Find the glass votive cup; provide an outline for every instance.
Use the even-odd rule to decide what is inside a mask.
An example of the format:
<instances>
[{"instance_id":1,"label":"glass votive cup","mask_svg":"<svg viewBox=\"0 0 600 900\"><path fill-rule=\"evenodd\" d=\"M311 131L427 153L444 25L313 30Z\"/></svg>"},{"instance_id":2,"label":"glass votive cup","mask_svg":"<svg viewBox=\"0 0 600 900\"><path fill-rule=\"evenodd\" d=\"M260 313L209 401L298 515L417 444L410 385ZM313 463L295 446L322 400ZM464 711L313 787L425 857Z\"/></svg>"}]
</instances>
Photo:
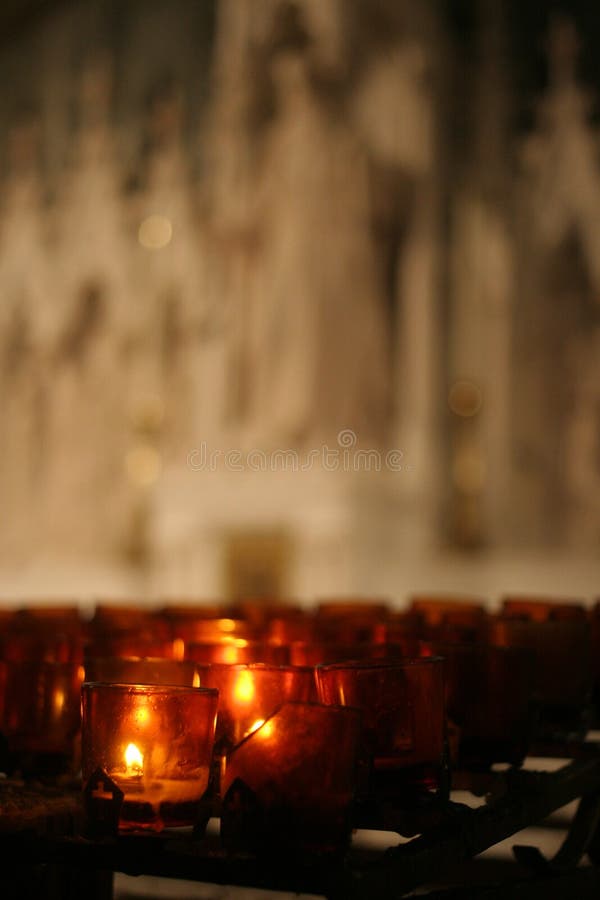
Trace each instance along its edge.
<instances>
[{"instance_id":1,"label":"glass votive cup","mask_svg":"<svg viewBox=\"0 0 600 900\"><path fill-rule=\"evenodd\" d=\"M83 648L85 637L85 624L81 618L77 606L50 604L46 606L32 606L17 610L12 617L2 637L1 653L3 658L18 661L81 662L83 657Z\"/></svg>"},{"instance_id":2,"label":"glass votive cup","mask_svg":"<svg viewBox=\"0 0 600 900\"><path fill-rule=\"evenodd\" d=\"M208 788L218 695L216 690L170 685L84 683L82 690L82 766L85 803L89 826L93 828L109 821L122 830L141 830L160 831L165 827L196 825L199 803Z\"/></svg>"},{"instance_id":3,"label":"glass votive cup","mask_svg":"<svg viewBox=\"0 0 600 900\"><path fill-rule=\"evenodd\" d=\"M527 754L532 734L534 658L530 651L514 647L497 647L472 643L464 644L447 644L439 642L423 642L422 654L444 657L445 661L446 707L451 733L457 736L451 743L453 761L459 769L486 770L494 763L521 764Z\"/></svg>"},{"instance_id":4,"label":"glass votive cup","mask_svg":"<svg viewBox=\"0 0 600 900\"><path fill-rule=\"evenodd\" d=\"M368 769L366 792L374 796L385 797L399 806L408 805L421 796L443 796L447 786L447 762L445 720L444 661L437 657L414 659L348 662L327 666L320 666L315 669L319 700L323 703L353 707L360 710L362 718L362 757Z\"/></svg>"},{"instance_id":5,"label":"glass votive cup","mask_svg":"<svg viewBox=\"0 0 600 900\"><path fill-rule=\"evenodd\" d=\"M270 620L265 627L265 636L268 641L273 644L289 646L293 641L309 641L315 638L315 625L314 618L306 613L299 613L292 616L278 616Z\"/></svg>"},{"instance_id":6,"label":"glass votive cup","mask_svg":"<svg viewBox=\"0 0 600 900\"><path fill-rule=\"evenodd\" d=\"M168 638L154 637L146 633L134 632L118 632L113 634L104 634L96 633L85 647L84 653L85 659L104 658L146 658L181 659L183 655L183 645L179 646L177 640Z\"/></svg>"},{"instance_id":7,"label":"glass votive cup","mask_svg":"<svg viewBox=\"0 0 600 900\"><path fill-rule=\"evenodd\" d=\"M226 849L237 851L250 851L260 854L335 854L343 851L348 843L351 831L360 735L360 714L351 708L301 703L286 703L280 707L228 754L224 767L221 836Z\"/></svg>"},{"instance_id":8,"label":"glass votive cup","mask_svg":"<svg viewBox=\"0 0 600 900\"><path fill-rule=\"evenodd\" d=\"M321 598L318 602L316 613L318 618L353 619L359 618L364 620L379 621L386 618L390 612L388 603L382 599L359 597Z\"/></svg>"},{"instance_id":9,"label":"glass votive cup","mask_svg":"<svg viewBox=\"0 0 600 900\"><path fill-rule=\"evenodd\" d=\"M83 667L76 663L7 660L4 664L5 676L2 728L8 747L8 771L20 771L25 775L54 775L74 770L78 754L76 739L80 728L80 690L83 679Z\"/></svg>"},{"instance_id":10,"label":"glass votive cup","mask_svg":"<svg viewBox=\"0 0 600 900\"><path fill-rule=\"evenodd\" d=\"M135 631L150 633L164 638L168 636L168 629L165 623L160 621L155 615L153 610L143 607L142 602L136 603L110 603L98 602L95 607L94 615L90 624L92 632L97 632L113 634L120 632L131 632Z\"/></svg>"},{"instance_id":11,"label":"glass votive cup","mask_svg":"<svg viewBox=\"0 0 600 900\"><path fill-rule=\"evenodd\" d=\"M386 603L366 600L362 600L358 599L322 601L318 606L315 618L315 633L318 640L325 642L349 643L370 642L376 641L381 624L389 618L389 609Z\"/></svg>"},{"instance_id":12,"label":"glass votive cup","mask_svg":"<svg viewBox=\"0 0 600 900\"><path fill-rule=\"evenodd\" d=\"M501 610L501 617L516 618L534 622L576 620L586 620L586 610L583 604L576 601L540 598L541 597L525 597L509 596L504 598Z\"/></svg>"},{"instance_id":13,"label":"glass votive cup","mask_svg":"<svg viewBox=\"0 0 600 900\"><path fill-rule=\"evenodd\" d=\"M214 643L193 643L186 646L185 651L185 657L200 664L246 664L261 663L273 665L286 665L289 661L289 648L282 645L273 645L263 641L254 641L238 638L232 638Z\"/></svg>"},{"instance_id":14,"label":"glass votive cup","mask_svg":"<svg viewBox=\"0 0 600 900\"><path fill-rule=\"evenodd\" d=\"M374 639L379 642L388 643L396 643L412 639L417 640L420 638L421 630L421 619L418 614L411 611L393 612L385 621L380 622L374 630Z\"/></svg>"},{"instance_id":15,"label":"glass votive cup","mask_svg":"<svg viewBox=\"0 0 600 900\"><path fill-rule=\"evenodd\" d=\"M232 665L197 665L201 685L219 690L219 702L215 741L215 752L218 757L222 757L271 715L275 709L283 703L293 701L306 702L315 701L314 669L308 667L272 666L262 664Z\"/></svg>"},{"instance_id":16,"label":"glass votive cup","mask_svg":"<svg viewBox=\"0 0 600 900\"><path fill-rule=\"evenodd\" d=\"M489 643L501 646L520 647L531 651L534 656L534 698L537 708L537 718L534 736L544 741L563 740L566 736L583 737L588 729L593 687L592 648L590 628L588 621L570 620L529 621L498 616L491 618L489 626Z\"/></svg>"},{"instance_id":17,"label":"glass votive cup","mask_svg":"<svg viewBox=\"0 0 600 900\"><path fill-rule=\"evenodd\" d=\"M16 630L30 631L39 629L44 630L51 629L62 634L80 635L84 629L84 623L81 617L78 605L74 603L57 603L50 600L43 604L30 604L16 611L11 623L12 627Z\"/></svg>"},{"instance_id":18,"label":"glass votive cup","mask_svg":"<svg viewBox=\"0 0 600 900\"><path fill-rule=\"evenodd\" d=\"M200 687L199 676L194 662L161 658L103 658L87 660L85 664L85 680L89 682L99 682L123 684L137 684L174 685L194 687Z\"/></svg>"},{"instance_id":19,"label":"glass votive cup","mask_svg":"<svg viewBox=\"0 0 600 900\"><path fill-rule=\"evenodd\" d=\"M479 640L484 636L488 617L486 609L481 601L457 597L450 595L427 596L414 596L411 601L410 612L420 617L420 636L425 639L442 640L449 642L463 642Z\"/></svg>"},{"instance_id":20,"label":"glass votive cup","mask_svg":"<svg viewBox=\"0 0 600 900\"><path fill-rule=\"evenodd\" d=\"M36 629L31 631L22 630L9 632L0 638L0 654L5 660L31 662L41 661L59 663L81 663L83 659L83 639L73 634L67 634L41 629Z\"/></svg>"},{"instance_id":21,"label":"glass votive cup","mask_svg":"<svg viewBox=\"0 0 600 900\"><path fill-rule=\"evenodd\" d=\"M248 622L258 631L263 631L267 624L275 618L294 618L302 613L301 608L291 600L278 599L244 598L236 603L232 609L231 614Z\"/></svg>"},{"instance_id":22,"label":"glass votive cup","mask_svg":"<svg viewBox=\"0 0 600 900\"><path fill-rule=\"evenodd\" d=\"M295 642L290 645L290 661L292 665L301 666L308 666L327 665L339 662L355 660L397 658L405 655L403 644L372 643L362 642L353 643L319 642Z\"/></svg>"},{"instance_id":23,"label":"glass votive cup","mask_svg":"<svg viewBox=\"0 0 600 900\"><path fill-rule=\"evenodd\" d=\"M255 636L252 626L244 620L226 617L210 618L197 618L193 616L187 617L181 617L171 619L171 637L183 640L186 645L193 643L213 643L234 638L251 639Z\"/></svg>"}]
</instances>

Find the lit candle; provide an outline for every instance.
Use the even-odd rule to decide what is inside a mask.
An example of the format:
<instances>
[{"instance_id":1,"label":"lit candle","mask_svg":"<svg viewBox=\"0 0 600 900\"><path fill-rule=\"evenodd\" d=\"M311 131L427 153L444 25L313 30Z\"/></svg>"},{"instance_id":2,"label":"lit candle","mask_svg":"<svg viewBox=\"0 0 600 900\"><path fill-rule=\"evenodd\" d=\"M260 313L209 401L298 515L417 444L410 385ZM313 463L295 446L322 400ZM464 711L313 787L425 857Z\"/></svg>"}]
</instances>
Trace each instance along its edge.
<instances>
[{"instance_id":1,"label":"lit candle","mask_svg":"<svg viewBox=\"0 0 600 900\"><path fill-rule=\"evenodd\" d=\"M129 743L126 748L124 755L126 767L125 771L126 777L136 777L140 778L143 774L143 756L137 747L134 743Z\"/></svg>"},{"instance_id":2,"label":"lit candle","mask_svg":"<svg viewBox=\"0 0 600 900\"><path fill-rule=\"evenodd\" d=\"M170 685L139 685L88 683L83 686L83 750L82 761L84 785L100 771L105 774L123 794L119 823L120 829L139 829L160 830L165 826L195 824L198 804L208 785L211 762L218 694L216 690Z\"/></svg>"}]
</instances>

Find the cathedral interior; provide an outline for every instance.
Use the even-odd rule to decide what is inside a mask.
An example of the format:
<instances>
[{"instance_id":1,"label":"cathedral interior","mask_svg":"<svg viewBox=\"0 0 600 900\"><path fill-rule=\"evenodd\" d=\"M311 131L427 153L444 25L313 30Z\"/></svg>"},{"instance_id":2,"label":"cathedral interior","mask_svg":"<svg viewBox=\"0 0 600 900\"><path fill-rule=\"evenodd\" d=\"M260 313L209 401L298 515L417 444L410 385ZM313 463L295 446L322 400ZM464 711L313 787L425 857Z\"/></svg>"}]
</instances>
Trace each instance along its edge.
<instances>
[{"instance_id":1,"label":"cathedral interior","mask_svg":"<svg viewBox=\"0 0 600 900\"><path fill-rule=\"evenodd\" d=\"M156 900L397 899L425 895L433 900L599 897L600 871L600 12L595 0L0 0L0 474L0 823L2 900Z\"/></svg>"},{"instance_id":2,"label":"cathedral interior","mask_svg":"<svg viewBox=\"0 0 600 900\"><path fill-rule=\"evenodd\" d=\"M127 0L4 2L0 16L0 176L0 403L0 568L5 596L100 595L296 596L302 600L329 593L401 596L409 589L446 589L486 595L517 588L592 597L600 572L600 201L598 19L591 2L519 4L503 0L297 0Z\"/></svg>"}]
</instances>

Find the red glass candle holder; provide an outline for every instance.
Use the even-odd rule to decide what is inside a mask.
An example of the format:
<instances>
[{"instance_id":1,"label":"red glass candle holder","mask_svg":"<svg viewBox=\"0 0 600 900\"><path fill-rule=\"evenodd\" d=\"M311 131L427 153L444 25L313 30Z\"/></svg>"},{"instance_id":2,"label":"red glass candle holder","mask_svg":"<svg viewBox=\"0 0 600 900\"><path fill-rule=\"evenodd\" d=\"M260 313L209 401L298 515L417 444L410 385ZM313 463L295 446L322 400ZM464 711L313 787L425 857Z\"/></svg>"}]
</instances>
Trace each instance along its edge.
<instances>
[{"instance_id":1,"label":"red glass candle holder","mask_svg":"<svg viewBox=\"0 0 600 900\"><path fill-rule=\"evenodd\" d=\"M184 661L159 658L102 658L85 661L85 679L89 682L98 682L124 684L137 684L174 685L196 687L200 686L199 676L193 661Z\"/></svg>"},{"instance_id":2,"label":"red glass candle holder","mask_svg":"<svg viewBox=\"0 0 600 900\"><path fill-rule=\"evenodd\" d=\"M371 642L377 639L377 633L379 626L389 618L389 609L386 603L366 600L340 600L322 601L318 606L315 621L315 632L317 639L326 642L348 643Z\"/></svg>"},{"instance_id":3,"label":"red glass candle holder","mask_svg":"<svg viewBox=\"0 0 600 900\"><path fill-rule=\"evenodd\" d=\"M339 662L355 660L400 658L405 655L404 644L370 643L352 643L348 644L328 642L293 642L289 648L291 665L308 666L327 665ZM416 647L419 643L414 641Z\"/></svg>"},{"instance_id":4,"label":"red glass candle holder","mask_svg":"<svg viewBox=\"0 0 600 900\"><path fill-rule=\"evenodd\" d=\"M373 621L378 621L388 616L390 612L388 602L376 598L370 599L362 597L347 597L343 598L323 598L317 604L317 618L334 618L338 619L353 618L369 619Z\"/></svg>"},{"instance_id":5,"label":"red glass candle holder","mask_svg":"<svg viewBox=\"0 0 600 900\"><path fill-rule=\"evenodd\" d=\"M9 608L4 608L0 607L0 636L4 635L7 631L14 620L17 611Z\"/></svg>"},{"instance_id":6,"label":"red glass candle holder","mask_svg":"<svg viewBox=\"0 0 600 900\"><path fill-rule=\"evenodd\" d=\"M218 756L225 755L246 736L261 725L280 704L291 701L310 702L316 698L313 668L287 666L283 667L253 664L249 665L220 665L198 666L201 685L219 690L219 705L216 730L215 751Z\"/></svg>"},{"instance_id":7,"label":"red glass candle holder","mask_svg":"<svg viewBox=\"0 0 600 900\"><path fill-rule=\"evenodd\" d=\"M119 632L128 632L151 633L157 636L168 637L168 628L165 623L158 619L152 610L146 608L140 603L135 604L127 603L100 603L96 605L94 615L90 624L92 631L113 634Z\"/></svg>"},{"instance_id":8,"label":"red glass candle holder","mask_svg":"<svg viewBox=\"0 0 600 900\"><path fill-rule=\"evenodd\" d=\"M18 661L74 662L81 663L83 656L83 649L85 629L77 607L67 606L42 606L18 610L10 620L1 639L1 654L4 659Z\"/></svg>"},{"instance_id":9,"label":"red glass candle holder","mask_svg":"<svg viewBox=\"0 0 600 900\"><path fill-rule=\"evenodd\" d=\"M85 659L104 658L122 658L141 657L171 659L181 659L183 655L183 643L180 647L176 640L168 638L152 637L145 633L131 632L122 632L113 634L95 634L85 648Z\"/></svg>"},{"instance_id":10,"label":"red glass candle holder","mask_svg":"<svg viewBox=\"0 0 600 900\"><path fill-rule=\"evenodd\" d=\"M69 635L41 629L29 632L21 631L7 633L0 641L0 655L6 660L28 662L42 661L57 663L81 663L83 659L83 641L74 635Z\"/></svg>"},{"instance_id":11,"label":"red glass candle holder","mask_svg":"<svg viewBox=\"0 0 600 900\"><path fill-rule=\"evenodd\" d=\"M285 646L272 645L262 641L249 641L244 639L236 638L213 643L197 643L188 645L185 649L185 657L203 665L214 664L248 664L261 663L273 665L285 665L289 663L289 648Z\"/></svg>"},{"instance_id":12,"label":"red glass candle holder","mask_svg":"<svg viewBox=\"0 0 600 900\"><path fill-rule=\"evenodd\" d=\"M502 617L511 618L518 618L533 622L576 620L582 621L586 619L586 611L584 605L576 601L550 599L535 597L522 597L510 596L503 599L501 613Z\"/></svg>"},{"instance_id":13,"label":"red glass candle holder","mask_svg":"<svg viewBox=\"0 0 600 900\"><path fill-rule=\"evenodd\" d=\"M222 841L231 850L248 850L260 854L336 853L346 848L350 835L361 718L357 711L347 708L311 704L289 703L282 706L227 755L223 778Z\"/></svg>"},{"instance_id":14,"label":"red glass candle holder","mask_svg":"<svg viewBox=\"0 0 600 900\"><path fill-rule=\"evenodd\" d=\"M209 600L203 601L196 598L163 598L161 600L161 608L154 614L159 618L168 622L173 623L195 619L209 619L222 617L225 613L224 607L220 604Z\"/></svg>"},{"instance_id":15,"label":"red glass candle holder","mask_svg":"<svg viewBox=\"0 0 600 900\"><path fill-rule=\"evenodd\" d=\"M5 662L5 682L2 730L7 740L9 752L9 770L21 770L26 775L58 774L73 769L76 758L76 740L80 726L80 690L83 679L83 668L75 663L12 661Z\"/></svg>"},{"instance_id":16,"label":"red glass candle holder","mask_svg":"<svg viewBox=\"0 0 600 900\"><path fill-rule=\"evenodd\" d=\"M182 614L168 617L172 637L180 638L187 642L215 642L225 638L251 638L255 635L249 623L242 619L235 619L227 616L211 617L193 614Z\"/></svg>"},{"instance_id":17,"label":"red glass candle holder","mask_svg":"<svg viewBox=\"0 0 600 900\"><path fill-rule=\"evenodd\" d=\"M532 652L518 648L497 647L475 644L446 644L438 642L428 642L423 645L423 653L444 657L446 678L446 706L451 728L457 730L455 763L459 768L485 770L495 763L521 764L527 753L532 733L534 660Z\"/></svg>"},{"instance_id":18,"label":"red glass candle holder","mask_svg":"<svg viewBox=\"0 0 600 900\"><path fill-rule=\"evenodd\" d=\"M533 622L499 616L492 619L489 626L489 642L500 646L519 647L532 651L535 660L534 695L538 708L538 722L536 728L536 736L543 740L561 740L568 735L582 737L588 729L593 685L592 655L591 636L588 622L575 620Z\"/></svg>"},{"instance_id":19,"label":"red glass candle holder","mask_svg":"<svg viewBox=\"0 0 600 900\"><path fill-rule=\"evenodd\" d=\"M237 602L231 610L231 614L248 622L259 632L263 630L269 622L276 618L286 619L295 617L302 614L301 608L291 601L262 599L258 598L247 598Z\"/></svg>"},{"instance_id":20,"label":"red glass candle holder","mask_svg":"<svg viewBox=\"0 0 600 900\"><path fill-rule=\"evenodd\" d=\"M313 618L306 614L298 614L298 615L287 617L276 617L268 622L265 629L265 637L272 644L289 646L293 641L310 641L314 639L315 635L315 623Z\"/></svg>"},{"instance_id":21,"label":"red glass candle holder","mask_svg":"<svg viewBox=\"0 0 600 900\"><path fill-rule=\"evenodd\" d=\"M424 640L441 640L447 642L464 642L480 640L485 636L488 615L484 605L479 601L441 595L433 597L418 596L411 599L411 612L421 619L420 634Z\"/></svg>"},{"instance_id":22,"label":"red glass candle holder","mask_svg":"<svg viewBox=\"0 0 600 900\"><path fill-rule=\"evenodd\" d=\"M43 605L30 604L26 607L17 610L12 621L13 629L27 631L43 629L48 629L65 634L80 635L83 629L84 624L81 618L79 609L76 604L62 604L50 602Z\"/></svg>"},{"instance_id":23,"label":"red glass candle holder","mask_svg":"<svg viewBox=\"0 0 600 900\"><path fill-rule=\"evenodd\" d=\"M86 807L91 826L97 825L113 816L120 830L144 830L159 831L168 826L195 825L199 803L208 786L218 693L214 690L168 685L121 685L86 682L83 686L82 763Z\"/></svg>"},{"instance_id":24,"label":"red glass candle holder","mask_svg":"<svg viewBox=\"0 0 600 900\"><path fill-rule=\"evenodd\" d=\"M374 631L375 640L380 642L393 644L409 640L418 640L421 636L421 619L418 614L411 611L405 611L398 613L392 613L386 620L379 623Z\"/></svg>"},{"instance_id":25,"label":"red glass candle holder","mask_svg":"<svg viewBox=\"0 0 600 900\"><path fill-rule=\"evenodd\" d=\"M430 794L441 795L446 787L445 711L443 659L435 657L397 661L351 662L316 668L316 676L319 698L324 703L355 707L362 713L363 754L370 768L369 793L386 797L400 805L409 804L417 797Z\"/></svg>"}]
</instances>

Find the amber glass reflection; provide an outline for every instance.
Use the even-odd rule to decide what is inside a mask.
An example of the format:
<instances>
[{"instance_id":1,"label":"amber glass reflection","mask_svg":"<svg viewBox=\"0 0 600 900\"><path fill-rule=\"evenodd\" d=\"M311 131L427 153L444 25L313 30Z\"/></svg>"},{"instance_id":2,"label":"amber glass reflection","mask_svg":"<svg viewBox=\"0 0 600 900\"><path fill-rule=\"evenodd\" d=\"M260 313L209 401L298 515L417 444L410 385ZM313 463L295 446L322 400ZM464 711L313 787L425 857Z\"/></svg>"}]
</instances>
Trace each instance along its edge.
<instances>
[{"instance_id":1,"label":"amber glass reflection","mask_svg":"<svg viewBox=\"0 0 600 900\"><path fill-rule=\"evenodd\" d=\"M315 699L314 675L312 668L292 667L280 667L257 664L253 665L222 665L198 666L201 686L216 688L219 692L219 708L217 720L215 747L218 754L226 754L248 734L260 726L282 703L292 701L308 702Z\"/></svg>"},{"instance_id":2,"label":"amber glass reflection","mask_svg":"<svg viewBox=\"0 0 600 900\"><path fill-rule=\"evenodd\" d=\"M445 762L445 725L443 659L429 658L374 662L351 662L316 668L316 674L319 698L324 703L354 707L361 711L364 751L371 765L370 790L396 800L409 802L415 795L440 791L443 782Z\"/></svg>"},{"instance_id":3,"label":"amber glass reflection","mask_svg":"<svg viewBox=\"0 0 600 900\"><path fill-rule=\"evenodd\" d=\"M159 831L164 827L195 824L198 804L208 785L218 695L216 691L190 687L155 685L125 685L86 683L83 687L82 765L85 794L93 797L94 793L108 793L111 784L123 793L118 822L122 830L141 829Z\"/></svg>"},{"instance_id":4,"label":"amber glass reflection","mask_svg":"<svg viewBox=\"0 0 600 900\"><path fill-rule=\"evenodd\" d=\"M224 796L221 829L223 842L230 849L251 851L271 855L275 852L292 853L333 853L343 850L349 841L361 718L356 710L331 706L295 703L282 705L227 756L223 780Z\"/></svg>"}]
</instances>

